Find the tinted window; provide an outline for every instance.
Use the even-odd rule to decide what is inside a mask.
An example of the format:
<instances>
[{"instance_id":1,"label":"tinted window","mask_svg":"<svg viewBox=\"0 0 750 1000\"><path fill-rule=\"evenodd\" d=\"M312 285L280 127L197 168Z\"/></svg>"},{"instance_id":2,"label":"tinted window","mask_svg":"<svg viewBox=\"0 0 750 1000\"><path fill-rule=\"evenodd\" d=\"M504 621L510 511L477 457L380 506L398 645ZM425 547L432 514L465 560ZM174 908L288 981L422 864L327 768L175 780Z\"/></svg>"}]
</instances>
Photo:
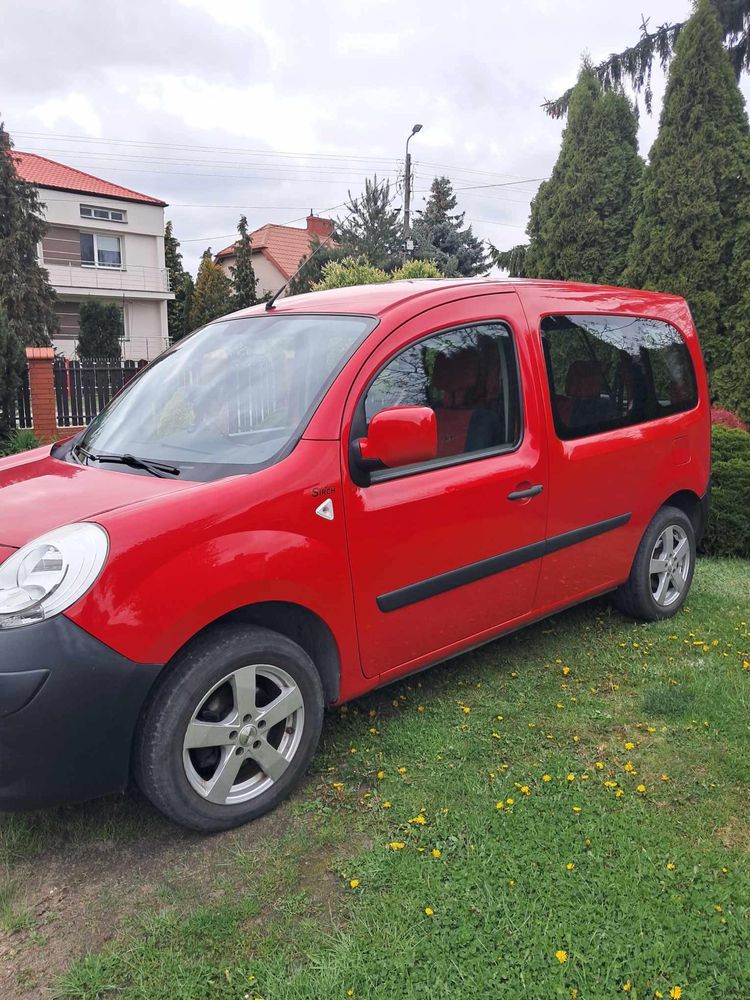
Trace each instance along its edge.
<instances>
[{"instance_id":1,"label":"tinted window","mask_svg":"<svg viewBox=\"0 0 750 1000\"><path fill-rule=\"evenodd\" d=\"M542 322L542 335L556 431L561 439L572 439L656 419L694 407L698 403L695 376L687 347L678 331L669 324L657 320L620 316L596 316L569 315L547 317Z\"/></svg>"},{"instance_id":2,"label":"tinted window","mask_svg":"<svg viewBox=\"0 0 750 1000\"><path fill-rule=\"evenodd\" d=\"M489 323L447 331L416 343L397 356L379 373L366 394L365 409L367 422L380 410L396 406L414 405L431 407L436 413L438 432L438 458L513 445L520 436L520 415L518 381L511 332L503 323Z\"/></svg>"}]
</instances>

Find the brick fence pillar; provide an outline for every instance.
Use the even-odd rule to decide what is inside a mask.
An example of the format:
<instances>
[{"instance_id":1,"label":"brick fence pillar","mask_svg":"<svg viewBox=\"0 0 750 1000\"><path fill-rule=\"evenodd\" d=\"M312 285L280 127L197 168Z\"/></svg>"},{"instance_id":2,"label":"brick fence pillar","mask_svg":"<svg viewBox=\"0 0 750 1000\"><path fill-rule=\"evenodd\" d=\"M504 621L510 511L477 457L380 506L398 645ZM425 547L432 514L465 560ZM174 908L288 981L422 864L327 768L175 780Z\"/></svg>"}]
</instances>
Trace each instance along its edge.
<instances>
[{"instance_id":1,"label":"brick fence pillar","mask_svg":"<svg viewBox=\"0 0 750 1000\"><path fill-rule=\"evenodd\" d=\"M54 440L58 435L53 364L55 350L51 347L28 347L26 353L29 375L33 430L37 437L46 442Z\"/></svg>"}]
</instances>

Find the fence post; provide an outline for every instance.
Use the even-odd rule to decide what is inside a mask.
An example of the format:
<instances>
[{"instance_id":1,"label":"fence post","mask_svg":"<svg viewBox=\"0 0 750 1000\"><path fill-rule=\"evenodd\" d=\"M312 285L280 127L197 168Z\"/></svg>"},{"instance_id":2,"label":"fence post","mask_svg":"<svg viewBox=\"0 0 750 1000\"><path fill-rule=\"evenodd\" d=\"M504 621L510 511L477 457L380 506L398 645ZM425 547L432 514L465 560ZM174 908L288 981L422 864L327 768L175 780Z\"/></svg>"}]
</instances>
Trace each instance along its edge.
<instances>
[{"instance_id":1,"label":"fence post","mask_svg":"<svg viewBox=\"0 0 750 1000\"><path fill-rule=\"evenodd\" d=\"M29 375L29 381L34 434L43 441L53 441L58 435L56 413L56 402L53 371L54 349L50 347L28 347L26 353Z\"/></svg>"}]
</instances>

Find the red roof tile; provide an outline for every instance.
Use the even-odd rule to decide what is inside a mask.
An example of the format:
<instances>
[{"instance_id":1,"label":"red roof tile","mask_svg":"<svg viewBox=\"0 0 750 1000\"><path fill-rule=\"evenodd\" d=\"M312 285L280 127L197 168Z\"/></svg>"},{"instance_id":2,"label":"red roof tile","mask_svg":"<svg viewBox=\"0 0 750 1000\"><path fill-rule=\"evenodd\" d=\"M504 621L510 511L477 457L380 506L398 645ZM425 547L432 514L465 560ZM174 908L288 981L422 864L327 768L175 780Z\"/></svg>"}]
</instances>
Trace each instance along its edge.
<instances>
[{"instance_id":1,"label":"red roof tile","mask_svg":"<svg viewBox=\"0 0 750 1000\"><path fill-rule=\"evenodd\" d=\"M15 163L17 173L24 180L40 187L146 203L164 207L167 203L160 200L103 180L94 176L33 153L12 150L11 155Z\"/></svg>"},{"instance_id":2,"label":"red roof tile","mask_svg":"<svg viewBox=\"0 0 750 1000\"><path fill-rule=\"evenodd\" d=\"M273 224L267 224L250 234L252 248L268 257L276 266L285 278L291 277L299 267L300 261L310 253L310 242L314 235L308 227L304 229ZM216 254L217 262L235 255L235 243Z\"/></svg>"}]
</instances>

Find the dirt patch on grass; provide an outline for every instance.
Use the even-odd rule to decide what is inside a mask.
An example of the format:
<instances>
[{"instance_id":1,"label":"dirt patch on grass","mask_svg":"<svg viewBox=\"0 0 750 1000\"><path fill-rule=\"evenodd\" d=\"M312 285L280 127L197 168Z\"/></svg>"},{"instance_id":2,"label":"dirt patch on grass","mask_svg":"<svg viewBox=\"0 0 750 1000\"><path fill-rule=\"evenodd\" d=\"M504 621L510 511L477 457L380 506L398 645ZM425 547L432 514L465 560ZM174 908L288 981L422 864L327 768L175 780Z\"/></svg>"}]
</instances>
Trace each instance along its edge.
<instances>
[{"instance_id":1,"label":"dirt patch on grass","mask_svg":"<svg viewBox=\"0 0 750 1000\"><path fill-rule=\"evenodd\" d=\"M12 883L12 910L25 918L8 924L19 929L0 928L0 997L7 1000L43 1000L53 996L57 979L76 959L105 947L119 932L125 921L144 910L210 905L223 897L229 885L242 884L243 872L237 856L252 857L270 844L279 843L291 828L301 830L315 821L310 817L293 816L295 797L270 815L241 829L209 837L185 831L165 820L139 798L126 805L138 814L138 829L123 840L115 829L113 836L69 839L64 829L51 848L14 864L5 877ZM336 852L323 840L300 859L299 887L314 903L316 912L333 920L340 886L329 870ZM78 832L86 830L86 806L79 807L70 820ZM102 806L94 803L89 807L95 816Z\"/></svg>"},{"instance_id":2,"label":"dirt patch on grass","mask_svg":"<svg viewBox=\"0 0 750 1000\"><path fill-rule=\"evenodd\" d=\"M750 854L750 826L735 819L723 826L718 828L714 831L715 835L719 840L723 846L729 849L739 849Z\"/></svg>"}]
</instances>

